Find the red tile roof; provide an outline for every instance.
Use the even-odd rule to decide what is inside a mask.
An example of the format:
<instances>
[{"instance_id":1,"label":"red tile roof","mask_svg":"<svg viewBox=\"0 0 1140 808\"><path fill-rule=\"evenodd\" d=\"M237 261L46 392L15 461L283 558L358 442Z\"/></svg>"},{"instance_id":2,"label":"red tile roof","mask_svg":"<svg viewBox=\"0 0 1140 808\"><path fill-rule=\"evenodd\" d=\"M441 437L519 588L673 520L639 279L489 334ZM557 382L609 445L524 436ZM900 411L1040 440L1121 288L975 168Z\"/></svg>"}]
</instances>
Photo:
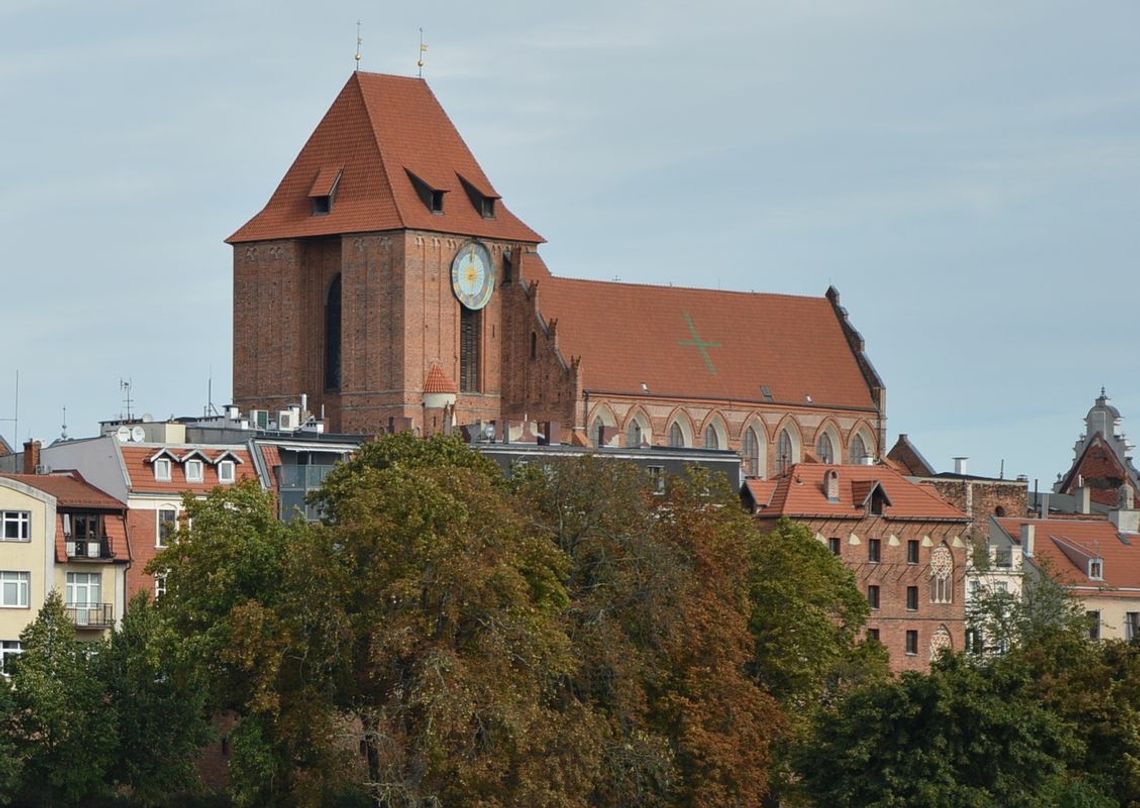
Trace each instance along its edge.
<instances>
[{"instance_id":1,"label":"red tile roof","mask_svg":"<svg viewBox=\"0 0 1140 808\"><path fill-rule=\"evenodd\" d=\"M57 499L57 508L73 508L110 509L121 510L125 508L125 504L87 482L76 470L57 473L38 475L16 474L4 474L0 476L18 481L49 494Z\"/></svg>"},{"instance_id":2,"label":"red tile roof","mask_svg":"<svg viewBox=\"0 0 1140 808\"><path fill-rule=\"evenodd\" d=\"M496 192L429 87L422 79L356 72L350 78L299 154L264 209L227 240L232 243L284 238L399 229L417 229L529 243L542 242L542 238L497 201L494 218L484 218L464 189L461 177L485 196L497 198ZM310 194L323 186L322 179L341 171L330 213L314 215ZM419 196L409 172L444 194L444 211L434 214Z\"/></svg>"},{"instance_id":3,"label":"red tile roof","mask_svg":"<svg viewBox=\"0 0 1140 808\"><path fill-rule=\"evenodd\" d=\"M893 469L884 465L849 465L797 464L785 475L776 479L769 506L756 514L762 518L792 517L863 518L866 514L863 503L876 482L881 485L889 501L884 510L884 519L919 521L970 521L967 516L942 499L929 487L913 483ZM838 503L827 500L824 484L824 475L830 470L838 473Z\"/></svg>"},{"instance_id":4,"label":"red tile roof","mask_svg":"<svg viewBox=\"0 0 1140 808\"><path fill-rule=\"evenodd\" d=\"M123 514L105 514L103 521L103 529L109 543L112 559L103 559L121 562L129 561L130 557L129 544L127 539L126 520ZM67 555L66 543L67 539L64 528L63 514L57 513L55 536L55 553L57 563L66 563L71 560Z\"/></svg>"},{"instance_id":5,"label":"red tile roof","mask_svg":"<svg viewBox=\"0 0 1140 808\"><path fill-rule=\"evenodd\" d=\"M178 446L167 447L167 456L186 458L196 450L206 461L203 465L203 482L186 482L184 467L177 462L171 462L171 481L156 481L151 459L160 452L160 448L153 445L137 444L124 444L119 446L132 493L160 493L177 495L185 491L206 494L220 484L216 462L223 454L240 461L235 466L235 481L256 477L256 471L250 461L248 450L244 447L225 446L215 447Z\"/></svg>"},{"instance_id":6,"label":"red tile roof","mask_svg":"<svg viewBox=\"0 0 1140 808\"><path fill-rule=\"evenodd\" d=\"M537 255L527 255L524 271L528 280L538 280L537 308L547 324L556 321L556 343L566 362L581 357L580 372L584 390L643 395L643 383L651 396L715 399L765 403L762 387L768 387L775 403L818 407L834 406L875 411L871 391L832 304L827 298L642 285L561 278L551 275Z\"/></svg>"},{"instance_id":7,"label":"red tile roof","mask_svg":"<svg viewBox=\"0 0 1140 808\"><path fill-rule=\"evenodd\" d=\"M997 518L998 525L1016 544L1023 544L1022 524L1034 525L1034 557L1047 559L1054 572L1062 582L1076 588L1102 590L1107 597L1113 595L1112 589L1133 590L1140 588L1140 536L1128 534L1130 545L1121 540L1115 526L1110 521L1094 519L1031 519ZM1103 558L1103 576L1101 580L1089 579L1085 560L1090 557ZM1118 593L1128 597L1137 597L1135 590Z\"/></svg>"},{"instance_id":8,"label":"red tile roof","mask_svg":"<svg viewBox=\"0 0 1140 808\"><path fill-rule=\"evenodd\" d=\"M433 365L429 371L424 384L424 393L458 393L457 385L449 379L438 365Z\"/></svg>"}]
</instances>

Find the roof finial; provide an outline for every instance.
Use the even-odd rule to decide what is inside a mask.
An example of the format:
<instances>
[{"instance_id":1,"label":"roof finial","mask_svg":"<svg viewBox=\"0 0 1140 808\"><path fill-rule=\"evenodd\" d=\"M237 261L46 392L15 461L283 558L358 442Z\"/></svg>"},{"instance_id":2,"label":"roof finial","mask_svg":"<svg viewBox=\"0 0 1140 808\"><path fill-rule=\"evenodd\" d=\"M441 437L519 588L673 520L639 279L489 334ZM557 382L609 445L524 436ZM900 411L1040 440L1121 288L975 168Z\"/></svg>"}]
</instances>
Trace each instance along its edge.
<instances>
[{"instance_id":1,"label":"roof finial","mask_svg":"<svg viewBox=\"0 0 1140 808\"><path fill-rule=\"evenodd\" d=\"M361 56L361 49L362 39L360 34L361 32L361 23L359 19L356 23L357 30L355 60L355 71L359 71Z\"/></svg>"},{"instance_id":2,"label":"roof finial","mask_svg":"<svg viewBox=\"0 0 1140 808\"><path fill-rule=\"evenodd\" d=\"M424 62L423 54L428 50L428 46L423 41L423 30L421 26L419 29L420 38L419 47L419 55L417 63L418 71L418 77L422 79Z\"/></svg>"},{"instance_id":3,"label":"roof finial","mask_svg":"<svg viewBox=\"0 0 1140 808\"><path fill-rule=\"evenodd\" d=\"M1106 396L1106 391L1104 386L1102 386L1101 391L1101 398L1105 398Z\"/></svg>"}]
</instances>

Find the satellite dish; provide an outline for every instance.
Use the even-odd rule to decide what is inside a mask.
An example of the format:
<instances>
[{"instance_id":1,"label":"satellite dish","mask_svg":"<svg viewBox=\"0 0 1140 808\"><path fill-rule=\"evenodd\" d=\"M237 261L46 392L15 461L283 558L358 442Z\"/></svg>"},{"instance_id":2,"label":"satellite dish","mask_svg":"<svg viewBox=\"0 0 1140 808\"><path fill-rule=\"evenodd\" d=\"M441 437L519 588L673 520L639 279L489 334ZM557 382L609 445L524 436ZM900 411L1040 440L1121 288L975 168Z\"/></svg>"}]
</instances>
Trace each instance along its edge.
<instances>
[{"instance_id":1,"label":"satellite dish","mask_svg":"<svg viewBox=\"0 0 1140 808\"><path fill-rule=\"evenodd\" d=\"M125 426L120 426L116 432L116 436L119 442L126 442L130 440L131 434L131 429L124 425Z\"/></svg>"},{"instance_id":2,"label":"satellite dish","mask_svg":"<svg viewBox=\"0 0 1140 808\"><path fill-rule=\"evenodd\" d=\"M135 425L130 432L131 440L134 442L142 442L145 438L145 430L140 426Z\"/></svg>"},{"instance_id":3,"label":"satellite dish","mask_svg":"<svg viewBox=\"0 0 1140 808\"><path fill-rule=\"evenodd\" d=\"M145 423L153 422L154 418L151 413L147 412L148 413L143 413L141 420Z\"/></svg>"}]
</instances>

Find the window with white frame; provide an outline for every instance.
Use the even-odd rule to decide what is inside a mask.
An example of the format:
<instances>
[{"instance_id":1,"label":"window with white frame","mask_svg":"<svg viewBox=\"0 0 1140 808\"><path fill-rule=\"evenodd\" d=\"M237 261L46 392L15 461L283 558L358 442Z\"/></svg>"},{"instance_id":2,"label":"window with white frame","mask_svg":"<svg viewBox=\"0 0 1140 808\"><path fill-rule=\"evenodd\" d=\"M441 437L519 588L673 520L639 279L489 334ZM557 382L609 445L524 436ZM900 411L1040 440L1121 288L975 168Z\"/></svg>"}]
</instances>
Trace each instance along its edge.
<instances>
[{"instance_id":1,"label":"window with white frame","mask_svg":"<svg viewBox=\"0 0 1140 808\"><path fill-rule=\"evenodd\" d=\"M8 608L27 608L29 604L30 572L14 571L0 571L0 606Z\"/></svg>"},{"instance_id":2,"label":"window with white frame","mask_svg":"<svg viewBox=\"0 0 1140 808\"><path fill-rule=\"evenodd\" d=\"M0 540L12 542L25 542L30 541L30 512L13 510L0 512L0 522L2 522L2 532L0 532Z\"/></svg>"},{"instance_id":3,"label":"window with white frame","mask_svg":"<svg viewBox=\"0 0 1140 808\"><path fill-rule=\"evenodd\" d=\"M10 664L12 659L22 653L22 647L19 640L4 640L0 642L0 674L6 675L10 675Z\"/></svg>"},{"instance_id":4,"label":"window with white frame","mask_svg":"<svg viewBox=\"0 0 1140 808\"><path fill-rule=\"evenodd\" d=\"M656 495L663 495L665 492L665 470L663 466L648 466L647 471L650 477L651 485L651 491Z\"/></svg>"},{"instance_id":5,"label":"window with white frame","mask_svg":"<svg viewBox=\"0 0 1140 808\"><path fill-rule=\"evenodd\" d=\"M1127 612L1125 615L1125 638L1130 641L1137 639L1140 635L1140 612Z\"/></svg>"},{"instance_id":6,"label":"window with white frame","mask_svg":"<svg viewBox=\"0 0 1140 808\"><path fill-rule=\"evenodd\" d=\"M154 461L154 475L156 481L171 481L171 462L169 458L159 458Z\"/></svg>"},{"instance_id":7,"label":"window with white frame","mask_svg":"<svg viewBox=\"0 0 1140 808\"><path fill-rule=\"evenodd\" d=\"M931 552L930 568L931 602L937 604L951 604L954 598L952 593L954 566L953 557L950 550L944 545L940 545Z\"/></svg>"},{"instance_id":8,"label":"window with white frame","mask_svg":"<svg viewBox=\"0 0 1140 808\"><path fill-rule=\"evenodd\" d=\"M95 606L101 603L101 573L69 573L67 575L67 588L66 601L68 606L75 607Z\"/></svg>"},{"instance_id":9,"label":"window with white frame","mask_svg":"<svg viewBox=\"0 0 1140 808\"><path fill-rule=\"evenodd\" d=\"M1088 563L1088 578L1095 580L1099 580L1103 579L1103 558L1091 558Z\"/></svg>"},{"instance_id":10,"label":"window with white frame","mask_svg":"<svg viewBox=\"0 0 1140 808\"><path fill-rule=\"evenodd\" d=\"M202 482L204 478L203 473L203 461L196 459L192 459L185 462L185 473L187 482Z\"/></svg>"},{"instance_id":11,"label":"window with white frame","mask_svg":"<svg viewBox=\"0 0 1140 808\"><path fill-rule=\"evenodd\" d=\"M158 509L157 514L156 547L163 548L168 546L174 535L177 529L177 522L178 514L177 509L169 506L163 506Z\"/></svg>"},{"instance_id":12,"label":"window with white frame","mask_svg":"<svg viewBox=\"0 0 1140 808\"><path fill-rule=\"evenodd\" d=\"M166 574L158 574L154 576L155 590L155 600L157 600L166 594L167 590L167 578Z\"/></svg>"},{"instance_id":13,"label":"window with white frame","mask_svg":"<svg viewBox=\"0 0 1140 808\"><path fill-rule=\"evenodd\" d=\"M234 483L236 476L236 468L234 460L221 460L218 465L218 472L219 482L224 483Z\"/></svg>"}]
</instances>

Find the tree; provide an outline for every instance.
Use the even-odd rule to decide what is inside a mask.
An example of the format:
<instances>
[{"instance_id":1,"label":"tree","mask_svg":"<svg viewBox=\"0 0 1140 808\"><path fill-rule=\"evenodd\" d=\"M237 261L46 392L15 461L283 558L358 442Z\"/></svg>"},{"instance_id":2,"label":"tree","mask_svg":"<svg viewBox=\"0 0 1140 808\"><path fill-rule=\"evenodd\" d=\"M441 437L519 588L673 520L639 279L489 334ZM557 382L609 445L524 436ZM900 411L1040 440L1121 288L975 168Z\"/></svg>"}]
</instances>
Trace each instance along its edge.
<instances>
[{"instance_id":1,"label":"tree","mask_svg":"<svg viewBox=\"0 0 1140 808\"><path fill-rule=\"evenodd\" d=\"M107 792L108 773L116 752L115 714L104 685L106 679L103 672L105 645L101 643L79 643L58 591L51 591L36 619L19 635L23 652L16 660L11 678L13 707L12 738L23 759L22 796L41 805L75 804Z\"/></svg>"},{"instance_id":2,"label":"tree","mask_svg":"<svg viewBox=\"0 0 1140 808\"><path fill-rule=\"evenodd\" d=\"M798 747L795 760L807 790L819 803L836 806L976 805L980 806L1054 806L1079 796L1091 805L1101 805L1102 795L1086 783L1072 782L1065 765L1082 747L1071 726L1037 702L1033 693L1029 668L1000 659L991 664L974 664L961 654L943 656L928 675L908 672L897 679L877 682L855 689L816 722L815 732Z\"/></svg>"},{"instance_id":3,"label":"tree","mask_svg":"<svg viewBox=\"0 0 1140 808\"><path fill-rule=\"evenodd\" d=\"M188 659L181 638L163 621L146 593L139 593L130 602L119 629L112 634L103 669L107 678L106 685L117 720L117 759L113 768L115 780L130 788L133 798L145 805L161 805L170 794L193 787L197 782L196 764L209 735L205 711L206 692L196 666Z\"/></svg>"}]
</instances>

